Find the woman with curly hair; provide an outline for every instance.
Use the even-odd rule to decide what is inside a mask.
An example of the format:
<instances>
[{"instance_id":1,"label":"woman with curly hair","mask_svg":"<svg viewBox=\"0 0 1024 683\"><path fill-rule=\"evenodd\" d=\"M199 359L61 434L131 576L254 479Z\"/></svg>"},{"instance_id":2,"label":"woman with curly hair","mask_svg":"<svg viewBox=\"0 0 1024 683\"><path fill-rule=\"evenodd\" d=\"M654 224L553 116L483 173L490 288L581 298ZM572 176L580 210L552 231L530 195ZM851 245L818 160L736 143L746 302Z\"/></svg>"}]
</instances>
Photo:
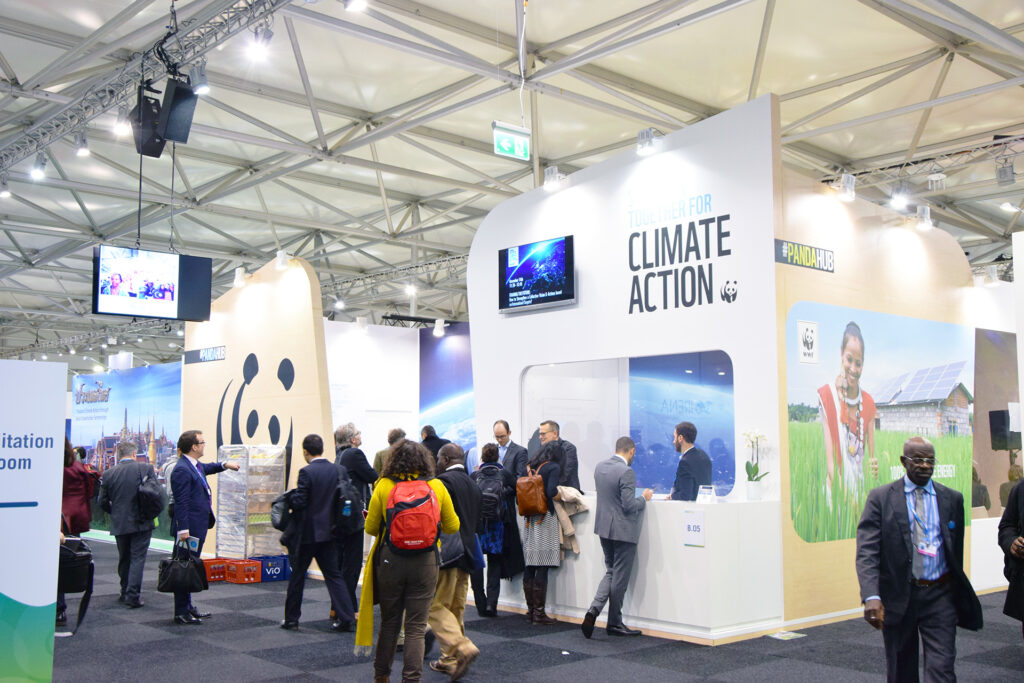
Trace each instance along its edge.
<instances>
[{"instance_id":1,"label":"woman with curly hair","mask_svg":"<svg viewBox=\"0 0 1024 683\"><path fill-rule=\"evenodd\" d=\"M389 495L400 481L426 480L440 513L441 531L451 534L459 530L459 522L450 495L441 481L434 478L434 457L424 446L412 441L403 441L396 446L371 496L365 523L366 532L376 537L364 569L361 605L357 626L355 650L357 654L368 654L372 645L374 609L365 607L380 603L381 623L374 659L375 681L388 681L404 614L403 681L420 681L424 656L424 638L429 610L437 581L439 556L438 551L439 543L424 552L410 554L397 552L385 536Z\"/></svg>"}]
</instances>

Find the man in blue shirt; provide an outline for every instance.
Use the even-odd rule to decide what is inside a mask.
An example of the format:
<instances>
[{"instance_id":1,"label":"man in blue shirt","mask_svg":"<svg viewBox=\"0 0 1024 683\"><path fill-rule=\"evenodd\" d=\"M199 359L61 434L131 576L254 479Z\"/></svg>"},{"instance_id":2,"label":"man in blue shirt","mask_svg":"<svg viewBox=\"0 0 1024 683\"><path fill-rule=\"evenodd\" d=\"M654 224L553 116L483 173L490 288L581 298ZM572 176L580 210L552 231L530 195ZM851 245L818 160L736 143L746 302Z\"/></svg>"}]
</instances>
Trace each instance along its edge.
<instances>
[{"instance_id":1,"label":"man in blue shirt","mask_svg":"<svg viewBox=\"0 0 1024 683\"><path fill-rule=\"evenodd\" d=\"M964 506L962 493L931 481L935 466L935 449L927 439L914 437L905 442L901 461L906 471L904 478L876 488L869 493L857 532L856 566L866 622L882 632L886 655L888 681L918 681L918 639L922 642L924 676L926 681L955 681L956 626L978 631L982 626L981 606L963 570Z\"/></svg>"}]
</instances>

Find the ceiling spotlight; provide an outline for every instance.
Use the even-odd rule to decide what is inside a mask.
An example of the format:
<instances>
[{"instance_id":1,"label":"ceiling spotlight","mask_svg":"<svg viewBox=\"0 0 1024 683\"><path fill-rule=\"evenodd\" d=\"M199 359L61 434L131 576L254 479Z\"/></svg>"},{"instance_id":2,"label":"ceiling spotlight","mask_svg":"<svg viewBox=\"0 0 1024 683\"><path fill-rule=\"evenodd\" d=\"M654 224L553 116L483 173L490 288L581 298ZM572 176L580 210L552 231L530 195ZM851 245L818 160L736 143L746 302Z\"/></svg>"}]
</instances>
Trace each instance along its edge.
<instances>
[{"instance_id":1,"label":"ceiling spotlight","mask_svg":"<svg viewBox=\"0 0 1024 683\"><path fill-rule=\"evenodd\" d=\"M445 329L444 320L439 318L440 319L435 319L433 329L433 336L439 338L445 336Z\"/></svg>"},{"instance_id":2,"label":"ceiling spotlight","mask_svg":"<svg viewBox=\"0 0 1024 683\"><path fill-rule=\"evenodd\" d=\"M917 208L917 222L916 226L918 230L923 231L930 230L933 226L930 216L930 207L923 205L919 205Z\"/></svg>"},{"instance_id":3,"label":"ceiling spotlight","mask_svg":"<svg viewBox=\"0 0 1024 683\"><path fill-rule=\"evenodd\" d=\"M268 55L270 42L273 36L272 30L268 27L257 27L253 32L253 38L250 42L247 50L247 54L250 60L254 62L261 62L265 61Z\"/></svg>"},{"instance_id":4,"label":"ceiling spotlight","mask_svg":"<svg viewBox=\"0 0 1024 683\"><path fill-rule=\"evenodd\" d=\"M563 174L559 173L557 165L552 165L545 168L543 179L543 186L546 191L553 192L561 188L566 176Z\"/></svg>"},{"instance_id":5,"label":"ceiling spotlight","mask_svg":"<svg viewBox=\"0 0 1024 683\"><path fill-rule=\"evenodd\" d=\"M344 299L338 298L333 305L334 310L344 310L345 306Z\"/></svg>"},{"instance_id":6,"label":"ceiling spotlight","mask_svg":"<svg viewBox=\"0 0 1024 683\"><path fill-rule=\"evenodd\" d=\"M107 339L107 343L110 345L115 345L119 342L118 341L116 336L108 336Z\"/></svg>"},{"instance_id":7,"label":"ceiling spotlight","mask_svg":"<svg viewBox=\"0 0 1024 683\"><path fill-rule=\"evenodd\" d=\"M140 336L138 336L137 339L137 343L141 344L142 342L143 344L143 338Z\"/></svg>"},{"instance_id":8,"label":"ceiling spotlight","mask_svg":"<svg viewBox=\"0 0 1024 683\"><path fill-rule=\"evenodd\" d=\"M41 354L41 360L45 360L44 361L48 360L48 357L46 353L42 353L44 354Z\"/></svg>"},{"instance_id":9,"label":"ceiling spotlight","mask_svg":"<svg viewBox=\"0 0 1024 683\"><path fill-rule=\"evenodd\" d=\"M204 95L210 93L210 88L207 77L206 70L206 61L204 60L193 65L189 71L189 82L193 90L196 95Z\"/></svg>"},{"instance_id":10,"label":"ceiling spotlight","mask_svg":"<svg viewBox=\"0 0 1024 683\"><path fill-rule=\"evenodd\" d=\"M1020 207L1016 206L1009 202L1004 202L1000 205L1000 209L1007 212L1017 212L1022 211ZM4 196L1 190L0 192L0 196ZM4 186L0 185L0 189Z\"/></svg>"},{"instance_id":11,"label":"ceiling spotlight","mask_svg":"<svg viewBox=\"0 0 1024 683\"><path fill-rule=\"evenodd\" d=\"M92 368L93 372L99 373L104 371L104 367L102 365L98 364L94 364Z\"/></svg>"},{"instance_id":12,"label":"ceiling spotlight","mask_svg":"<svg viewBox=\"0 0 1024 683\"><path fill-rule=\"evenodd\" d=\"M839 199L844 202L852 202L856 195L855 191L856 179L854 175L847 173L842 173L837 189Z\"/></svg>"},{"instance_id":13,"label":"ceiling spotlight","mask_svg":"<svg viewBox=\"0 0 1024 683\"><path fill-rule=\"evenodd\" d=\"M70 355L75 355L77 352L74 346L68 346L68 351Z\"/></svg>"},{"instance_id":14,"label":"ceiling spotlight","mask_svg":"<svg viewBox=\"0 0 1024 683\"><path fill-rule=\"evenodd\" d=\"M43 152L39 152L36 157L35 161L30 171L30 177L36 181L42 180L45 176L46 157Z\"/></svg>"},{"instance_id":15,"label":"ceiling spotlight","mask_svg":"<svg viewBox=\"0 0 1024 683\"><path fill-rule=\"evenodd\" d=\"M6 175L0 177L0 198L9 198L11 194L8 183L8 180Z\"/></svg>"},{"instance_id":16,"label":"ceiling spotlight","mask_svg":"<svg viewBox=\"0 0 1024 683\"><path fill-rule=\"evenodd\" d=\"M113 131L117 137L123 137L131 134L132 132L131 125L129 119L129 110L126 104L119 105L117 118L114 126Z\"/></svg>"},{"instance_id":17,"label":"ceiling spotlight","mask_svg":"<svg viewBox=\"0 0 1024 683\"><path fill-rule=\"evenodd\" d=\"M406 285L404 290L406 295L410 297L414 297L417 292L417 287L411 283Z\"/></svg>"},{"instance_id":18,"label":"ceiling spotlight","mask_svg":"<svg viewBox=\"0 0 1024 683\"><path fill-rule=\"evenodd\" d=\"M174 342L169 342L168 345L168 347L172 349L178 346L179 345Z\"/></svg>"},{"instance_id":19,"label":"ceiling spotlight","mask_svg":"<svg viewBox=\"0 0 1024 683\"><path fill-rule=\"evenodd\" d=\"M183 328L178 328L180 329L177 329L176 333L178 337L182 337L184 336L184 332Z\"/></svg>"},{"instance_id":20,"label":"ceiling spotlight","mask_svg":"<svg viewBox=\"0 0 1024 683\"><path fill-rule=\"evenodd\" d=\"M353 12L363 12L368 6L367 0L344 0L344 6L346 11Z\"/></svg>"},{"instance_id":21,"label":"ceiling spotlight","mask_svg":"<svg viewBox=\"0 0 1024 683\"><path fill-rule=\"evenodd\" d=\"M640 131L637 136L637 154L640 156L647 156L652 154L656 151L657 143L657 131L653 128L647 128Z\"/></svg>"},{"instance_id":22,"label":"ceiling spotlight","mask_svg":"<svg viewBox=\"0 0 1024 683\"><path fill-rule=\"evenodd\" d=\"M84 129L77 132L74 137L74 144L76 156L81 157L89 157L90 152L86 135L86 131Z\"/></svg>"},{"instance_id":23,"label":"ceiling spotlight","mask_svg":"<svg viewBox=\"0 0 1024 683\"><path fill-rule=\"evenodd\" d=\"M908 187L906 181L902 181L897 184L894 190L889 203L890 207L899 211L906 209L909 199Z\"/></svg>"},{"instance_id":24,"label":"ceiling spotlight","mask_svg":"<svg viewBox=\"0 0 1024 683\"><path fill-rule=\"evenodd\" d=\"M246 271L243 265L235 268L234 273L234 277L233 286L237 288L242 287L246 284Z\"/></svg>"},{"instance_id":25,"label":"ceiling spotlight","mask_svg":"<svg viewBox=\"0 0 1024 683\"><path fill-rule=\"evenodd\" d=\"M276 251L276 270L283 270L287 269L289 261L288 255L286 251L282 249Z\"/></svg>"}]
</instances>

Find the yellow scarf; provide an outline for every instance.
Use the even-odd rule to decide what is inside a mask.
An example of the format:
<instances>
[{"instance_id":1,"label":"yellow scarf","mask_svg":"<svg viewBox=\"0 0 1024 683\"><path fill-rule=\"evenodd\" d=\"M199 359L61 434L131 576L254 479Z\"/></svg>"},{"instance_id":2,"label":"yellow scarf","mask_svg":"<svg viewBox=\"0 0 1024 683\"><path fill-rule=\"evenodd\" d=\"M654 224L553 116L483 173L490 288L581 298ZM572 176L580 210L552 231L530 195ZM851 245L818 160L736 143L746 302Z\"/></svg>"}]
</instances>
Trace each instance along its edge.
<instances>
[{"instance_id":1,"label":"yellow scarf","mask_svg":"<svg viewBox=\"0 0 1024 683\"><path fill-rule=\"evenodd\" d=\"M374 592L373 583L375 555L379 545L382 534L378 534L370 551L363 572L359 614L357 622L354 652L357 656L371 656L373 647L374 615Z\"/></svg>"}]
</instances>

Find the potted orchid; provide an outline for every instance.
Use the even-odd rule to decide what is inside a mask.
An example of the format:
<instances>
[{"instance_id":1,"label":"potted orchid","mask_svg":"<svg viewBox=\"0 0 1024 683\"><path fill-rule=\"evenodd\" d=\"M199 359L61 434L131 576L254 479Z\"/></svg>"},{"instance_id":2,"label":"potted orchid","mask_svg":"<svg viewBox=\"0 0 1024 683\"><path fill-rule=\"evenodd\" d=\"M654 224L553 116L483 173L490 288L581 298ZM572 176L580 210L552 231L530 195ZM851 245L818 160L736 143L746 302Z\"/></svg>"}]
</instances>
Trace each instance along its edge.
<instances>
[{"instance_id":1,"label":"potted orchid","mask_svg":"<svg viewBox=\"0 0 1024 683\"><path fill-rule=\"evenodd\" d=\"M762 481L769 472L760 470L760 444L766 440L765 435L757 430L749 430L742 433L747 447L750 451L750 456L745 465L747 477L747 499L751 501L761 500L762 494Z\"/></svg>"}]
</instances>

